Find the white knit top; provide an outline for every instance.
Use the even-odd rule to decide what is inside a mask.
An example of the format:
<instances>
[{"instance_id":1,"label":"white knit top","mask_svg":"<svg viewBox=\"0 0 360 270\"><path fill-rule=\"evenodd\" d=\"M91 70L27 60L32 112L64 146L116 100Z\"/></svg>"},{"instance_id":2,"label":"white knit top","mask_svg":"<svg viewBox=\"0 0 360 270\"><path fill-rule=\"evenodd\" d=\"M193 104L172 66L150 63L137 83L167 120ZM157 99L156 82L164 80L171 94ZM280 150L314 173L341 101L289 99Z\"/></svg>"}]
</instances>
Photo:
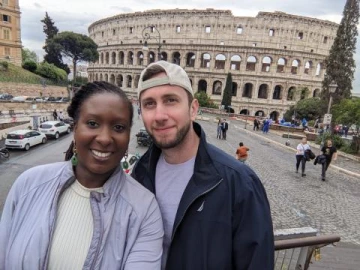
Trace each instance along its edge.
<instances>
[{"instance_id":1,"label":"white knit top","mask_svg":"<svg viewBox=\"0 0 360 270\"><path fill-rule=\"evenodd\" d=\"M65 190L61 196L58 206L56 225L51 245L48 269L53 270L68 269L82 269L91 243L93 232L93 218L90 203L90 192L94 191L103 193L103 187L90 189L83 186L76 180L69 188Z\"/></svg>"}]
</instances>

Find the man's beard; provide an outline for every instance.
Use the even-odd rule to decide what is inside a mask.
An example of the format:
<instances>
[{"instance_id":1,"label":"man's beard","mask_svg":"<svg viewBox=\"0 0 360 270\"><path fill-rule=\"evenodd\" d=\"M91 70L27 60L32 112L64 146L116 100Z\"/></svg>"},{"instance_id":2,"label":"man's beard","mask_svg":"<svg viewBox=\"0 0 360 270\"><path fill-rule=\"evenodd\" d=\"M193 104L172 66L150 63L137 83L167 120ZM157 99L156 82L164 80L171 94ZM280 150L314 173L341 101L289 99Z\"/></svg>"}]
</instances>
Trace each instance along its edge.
<instances>
[{"instance_id":1,"label":"man's beard","mask_svg":"<svg viewBox=\"0 0 360 270\"><path fill-rule=\"evenodd\" d=\"M170 141L164 141L166 140L160 141L156 140L156 138L149 132L148 132L154 143L158 148L163 149L170 149L175 147L181 144L184 140L187 134L188 134L192 123L189 121L186 125L179 130L178 131L174 140Z\"/></svg>"}]
</instances>

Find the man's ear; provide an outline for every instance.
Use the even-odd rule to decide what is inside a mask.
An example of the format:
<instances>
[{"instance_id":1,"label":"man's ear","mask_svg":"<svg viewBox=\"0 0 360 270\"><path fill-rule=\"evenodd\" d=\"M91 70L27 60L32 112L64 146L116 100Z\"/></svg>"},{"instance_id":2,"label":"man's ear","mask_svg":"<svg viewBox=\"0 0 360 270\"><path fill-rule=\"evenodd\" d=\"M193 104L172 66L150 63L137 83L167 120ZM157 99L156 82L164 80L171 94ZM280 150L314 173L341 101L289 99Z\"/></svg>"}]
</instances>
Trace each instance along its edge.
<instances>
[{"instance_id":1,"label":"man's ear","mask_svg":"<svg viewBox=\"0 0 360 270\"><path fill-rule=\"evenodd\" d=\"M195 121L198 111L199 107L199 104L197 99L193 99L193 100L190 107L190 114L192 121Z\"/></svg>"}]
</instances>

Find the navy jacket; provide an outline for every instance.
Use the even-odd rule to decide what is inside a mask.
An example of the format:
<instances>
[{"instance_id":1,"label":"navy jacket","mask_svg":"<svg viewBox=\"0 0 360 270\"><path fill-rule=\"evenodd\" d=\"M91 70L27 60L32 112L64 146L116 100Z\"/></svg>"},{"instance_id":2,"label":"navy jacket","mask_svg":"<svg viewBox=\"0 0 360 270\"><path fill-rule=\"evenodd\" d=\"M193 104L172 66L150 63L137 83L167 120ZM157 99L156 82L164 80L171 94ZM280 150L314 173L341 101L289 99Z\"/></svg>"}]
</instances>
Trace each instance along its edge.
<instances>
[{"instance_id":1,"label":"navy jacket","mask_svg":"<svg viewBox=\"0 0 360 270\"><path fill-rule=\"evenodd\" d=\"M273 230L270 209L266 194L262 184L257 176L250 168L214 146L206 142L205 135L199 124L193 123L195 131L200 137L200 143L195 161L194 173L187 186L181 199L175 219L172 238L166 266L167 270L203 270L240 269L267 270L274 269L274 245ZM155 186L155 172L157 161L162 151L153 144L148 151L143 155L133 170L132 176L156 195Z\"/></svg>"}]
</instances>

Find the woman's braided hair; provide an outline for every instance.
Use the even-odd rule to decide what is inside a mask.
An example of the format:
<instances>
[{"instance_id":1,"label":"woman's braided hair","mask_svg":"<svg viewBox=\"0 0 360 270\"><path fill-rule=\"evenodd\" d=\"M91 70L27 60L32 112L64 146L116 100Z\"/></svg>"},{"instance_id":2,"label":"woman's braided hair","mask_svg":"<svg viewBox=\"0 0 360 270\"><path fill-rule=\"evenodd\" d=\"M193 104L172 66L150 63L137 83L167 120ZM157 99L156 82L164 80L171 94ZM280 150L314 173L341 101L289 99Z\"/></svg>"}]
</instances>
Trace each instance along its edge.
<instances>
[{"instance_id":1,"label":"woman's braided hair","mask_svg":"<svg viewBox=\"0 0 360 270\"><path fill-rule=\"evenodd\" d=\"M72 99L70 104L67 109L67 114L68 112L69 117L73 118L75 126L79 118L80 110L82 105L86 100L92 96L97 94L108 93L112 93L118 95L128 106L130 118L130 126L132 125L133 119L133 107L131 102L125 93L122 89L114 85L104 81L94 81L84 85L77 91ZM74 142L72 141L68 149L65 153L65 161L70 160L73 155Z\"/></svg>"}]
</instances>

